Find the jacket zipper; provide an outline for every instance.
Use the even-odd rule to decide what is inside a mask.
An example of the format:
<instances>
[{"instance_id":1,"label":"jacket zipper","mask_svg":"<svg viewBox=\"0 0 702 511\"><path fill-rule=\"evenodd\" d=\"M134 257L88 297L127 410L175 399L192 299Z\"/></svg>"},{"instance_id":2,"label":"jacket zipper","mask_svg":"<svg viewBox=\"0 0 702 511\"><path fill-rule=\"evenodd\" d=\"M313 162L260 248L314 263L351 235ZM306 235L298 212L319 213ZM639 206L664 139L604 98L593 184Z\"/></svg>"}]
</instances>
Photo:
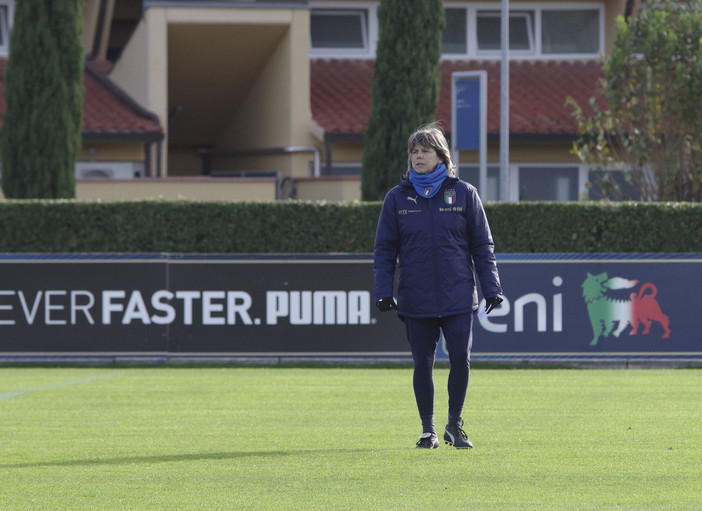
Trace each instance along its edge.
<instances>
[{"instance_id":1,"label":"jacket zipper","mask_svg":"<svg viewBox=\"0 0 702 511\"><path fill-rule=\"evenodd\" d=\"M434 281L439 283L439 263L437 254L436 231L436 221L435 208L433 207L435 198L439 195L440 191L433 197L428 199L427 201L430 213L432 238L432 247L433 265ZM441 292L440 287L437 287L435 301L437 313L437 317L441 318L442 316L441 311L443 310L443 306L441 302Z\"/></svg>"}]
</instances>

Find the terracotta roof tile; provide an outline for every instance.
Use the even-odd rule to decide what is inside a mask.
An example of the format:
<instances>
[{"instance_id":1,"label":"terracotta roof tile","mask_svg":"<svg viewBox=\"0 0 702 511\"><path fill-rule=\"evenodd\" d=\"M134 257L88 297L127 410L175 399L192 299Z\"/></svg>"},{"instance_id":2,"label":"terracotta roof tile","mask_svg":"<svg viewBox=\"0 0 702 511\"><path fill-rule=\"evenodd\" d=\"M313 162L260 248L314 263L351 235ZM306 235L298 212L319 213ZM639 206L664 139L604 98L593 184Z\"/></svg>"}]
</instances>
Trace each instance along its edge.
<instances>
[{"instance_id":1,"label":"terracotta roof tile","mask_svg":"<svg viewBox=\"0 0 702 511\"><path fill-rule=\"evenodd\" d=\"M574 134L577 127L571 115L571 109L565 106L566 96L572 96L580 105L586 105L590 97L602 97L599 82L601 75L601 63L597 60L581 61L510 61L510 130L511 134L540 135ZM374 60L311 59L311 106L313 119L329 133L362 134L366 127L371 107L371 84ZM440 62L441 84L440 97L436 118L449 130L451 126L451 73L458 71L486 70L488 74L488 132L494 134L499 133L500 123L500 61L460 61L448 60Z\"/></svg>"},{"instance_id":2,"label":"terracotta roof tile","mask_svg":"<svg viewBox=\"0 0 702 511\"><path fill-rule=\"evenodd\" d=\"M98 69L87 64L84 76L85 95L84 95L82 128L83 134L98 135L106 134L118 139L122 135L135 136L160 136L163 130L155 116L138 105L103 75ZM6 107L4 99L7 59L0 59L0 118L5 115Z\"/></svg>"},{"instance_id":3,"label":"terracotta roof tile","mask_svg":"<svg viewBox=\"0 0 702 511\"><path fill-rule=\"evenodd\" d=\"M155 115L145 110L122 91L95 67L87 66L84 80L85 90L83 124L83 133L118 133L131 134L162 133L162 129Z\"/></svg>"},{"instance_id":4,"label":"terracotta roof tile","mask_svg":"<svg viewBox=\"0 0 702 511\"><path fill-rule=\"evenodd\" d=\"M361 133L365 130L371 107L371 80L373 72L374 61L368 60L312 59L311 64L311 109L314 120L328 132L343 133Z\"/></svg>"},{"instance_id":5,"label":"terracotta roof tile","mask_svg":"<svg viewBox=\"0 0 702 511\"><path fill-rule=\"evenodd\" d=\"M566 96L573 96L581 105L585 105L590 97L600 95L601 64L598 60L582 61L511 61L510 66L510 130L511 134L542 135L573 134L576 127L569 108L565 106ZM371 110L371 85L374 61L346 59L311 59L311 106L313 118L328 133L363 135ZM83 134L142 135L158 135L164 132L155 116L142 108L111 82L103 73L109 72L109 67L97 62L87 67L84 79L85 90L83 124ZM499 134L500 63L496 61L441 61L439 68L442 79L439 103L436 116L447 129L451 127L451 73L457 71L484 70L488 71L488 133ZM0 59L0 117L4 114L6 107L4 101L4 81L7 59Z\"/></svg>"}]
</instances>

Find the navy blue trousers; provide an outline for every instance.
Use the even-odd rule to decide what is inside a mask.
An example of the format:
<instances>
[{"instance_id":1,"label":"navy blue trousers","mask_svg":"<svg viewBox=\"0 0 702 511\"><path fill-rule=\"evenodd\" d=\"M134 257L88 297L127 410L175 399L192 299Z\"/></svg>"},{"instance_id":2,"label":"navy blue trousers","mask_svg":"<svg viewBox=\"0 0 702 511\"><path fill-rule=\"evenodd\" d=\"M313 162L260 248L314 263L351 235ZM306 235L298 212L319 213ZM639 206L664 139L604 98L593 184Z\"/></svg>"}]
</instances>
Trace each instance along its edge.
<instances>
[{"instance_id":1,"label":"navy blue trousers","mask_svg":"<svg viewBox=\"0 0 702 511\"><path fill-rule=\"evenodd\" d=\"M442 331L445 340L450 363L450 371L448 379L449 417L456 419L461 416L469 383L470 367L470 354L472 346L472 329L473 317L471 313L440 318L405 318L407 336L411 349L414 363L413 386L417 405L420 417L432 415L434 410L434 390L433 371L437 346Z\"/></svg>"}]
</instances>

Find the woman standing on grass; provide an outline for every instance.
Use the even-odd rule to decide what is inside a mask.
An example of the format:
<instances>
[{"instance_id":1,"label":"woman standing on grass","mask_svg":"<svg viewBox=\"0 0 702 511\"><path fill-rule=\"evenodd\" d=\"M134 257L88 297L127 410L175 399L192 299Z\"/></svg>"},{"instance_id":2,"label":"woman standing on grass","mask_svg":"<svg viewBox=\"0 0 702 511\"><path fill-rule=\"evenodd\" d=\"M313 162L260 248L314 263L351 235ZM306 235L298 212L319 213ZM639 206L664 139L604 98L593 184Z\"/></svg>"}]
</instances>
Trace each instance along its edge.
<instances>
[{"instance_id":1,"label":"woman standing on grass","mask_svg":"<svg viewBox=\"0 0 702 511\"><path fill-rule=\"evenodd\" d=\"M389 191L384 200L378 223L374 253L374 266L376 306L383 312L395 309L404 323L414 362L413 386L423 430L416 448L437 448L439 444L434 423L434 393L433 370L438 341L443 331L450 360L448 418L444 434L445 442L457 448L472 448L472 444L463 430L462 413L469 381L473 315L479 309L475 277L476 271L486 303L487 313L502 302L502 291L494 254L494 245L485 213L475 187L457 178L445 135L435 123L419 128L408 140L409 167L399 184ZM393 287L396 265L398 265L398 300L393 299Z\"/></svg>"}]
</instances>

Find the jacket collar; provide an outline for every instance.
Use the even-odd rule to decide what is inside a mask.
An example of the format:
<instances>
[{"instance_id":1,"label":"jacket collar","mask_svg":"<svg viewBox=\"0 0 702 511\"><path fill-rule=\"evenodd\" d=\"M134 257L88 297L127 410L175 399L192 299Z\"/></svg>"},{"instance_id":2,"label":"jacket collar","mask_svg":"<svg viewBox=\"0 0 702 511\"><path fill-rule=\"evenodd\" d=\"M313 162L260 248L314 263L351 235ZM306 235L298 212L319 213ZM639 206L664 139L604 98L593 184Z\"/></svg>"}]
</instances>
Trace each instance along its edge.
<instances>
[{"instance_id":1,"label":"jacket collar","mask_svg":"<svg viewBox=\"0 0 702 511\"><path fill-rule=\"evenodd\" d=\"M403 177L398 185L404 188L414 189L413 185L412 184L409 180L409 179ZM449 184L453 184L460 180L459 179L455 177L447 177L443 183L442 182L441 189Z\"/></svg>"}]
</instances>

